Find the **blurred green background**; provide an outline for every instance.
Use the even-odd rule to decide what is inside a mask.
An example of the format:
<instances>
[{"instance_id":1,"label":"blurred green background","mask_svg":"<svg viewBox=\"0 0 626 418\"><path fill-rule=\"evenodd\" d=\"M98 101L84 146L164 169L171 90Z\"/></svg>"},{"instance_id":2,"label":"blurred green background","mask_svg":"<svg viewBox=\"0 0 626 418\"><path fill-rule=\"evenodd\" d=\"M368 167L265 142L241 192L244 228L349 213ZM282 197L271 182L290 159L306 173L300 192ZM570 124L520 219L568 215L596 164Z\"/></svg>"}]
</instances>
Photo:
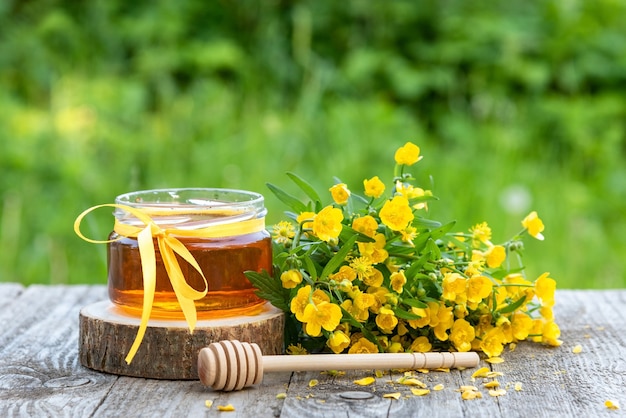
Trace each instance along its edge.
<instances>
[{"instance_id":1,"label":"blurred green background","mask_svg":"<svg viewBox=\"0 0 626 418\"><path fill-rule=\"evenodd\" d=\"M268 181L294 191L284 172L294 171L325 192L336 176L360 192L363 179L375 175L391 180L394 150L409 140L421 146L424 158L413 171L424 185L442 200L430 204L430 217L442 221L457 220L460 231L488 220L499 243L518 231L522 217L536 209L546 225L545 242L527 241L525 260L531 277L549 270L562 288L626 287L626 23L626 2L619 0L539 0L530 2L438 0L414 1L162 0L132 2L125 0L3 0L0 9L0 280L28 283L106 283L106 247L89 244L74 236L72 221L83 210L128 191L168 187L228 187L264 192L271 224L282 218L283 205L265 188ZM105 210L89 217L82 228L88 236L104 239L112 227L112 216Z\"/></svg>"}]
</instances>

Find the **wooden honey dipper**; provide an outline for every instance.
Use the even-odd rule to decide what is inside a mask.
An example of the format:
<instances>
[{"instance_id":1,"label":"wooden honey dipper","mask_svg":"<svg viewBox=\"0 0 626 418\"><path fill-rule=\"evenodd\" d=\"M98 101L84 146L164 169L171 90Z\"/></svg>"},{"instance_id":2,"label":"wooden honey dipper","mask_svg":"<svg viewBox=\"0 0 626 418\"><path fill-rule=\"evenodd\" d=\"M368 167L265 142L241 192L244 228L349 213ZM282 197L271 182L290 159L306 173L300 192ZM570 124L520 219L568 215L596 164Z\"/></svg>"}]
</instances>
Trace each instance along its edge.
<instances>
[{"instance_id":1,"label":"wooden honey dipper","mask_svg":"<svg viewBox=\"0 0 626 418\"><path fill-rule=\"evenodd\" d=\"M476 367L480 358L476 352L443 352L409 353L359 354L338 355L334 354L294 355L277 355L263 356L257 344L233 340L214 343L200 350L198 361L198 375L203 384L217 390L227 391L238 390L262 382L263 372L308 371L322 370L389 369L420 369Z\"/></svg>"}]
</instances>

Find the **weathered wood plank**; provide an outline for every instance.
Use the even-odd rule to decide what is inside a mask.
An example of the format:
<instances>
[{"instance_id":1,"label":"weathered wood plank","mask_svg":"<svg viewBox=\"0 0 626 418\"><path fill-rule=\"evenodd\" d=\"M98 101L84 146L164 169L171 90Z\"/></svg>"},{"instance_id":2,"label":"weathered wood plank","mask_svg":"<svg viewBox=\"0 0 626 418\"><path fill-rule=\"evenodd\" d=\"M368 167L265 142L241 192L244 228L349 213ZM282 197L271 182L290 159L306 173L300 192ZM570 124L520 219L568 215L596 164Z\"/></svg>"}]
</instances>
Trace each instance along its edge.
<instances>
[{"instance_id":1,"label":"weathered wood plank","mask_svg":"<svg viewBox=\"0 0 626 418\"><path fill-rule=\"evenodd\" d=\"M113 384L117 377L93 372L78 365L77 346L77 322L79 306L104 297L104 288L84 286L31 286L26 289L0 311L0 416L10 417L47 416L63 417L92 415Z\"/></svg>"},{"instance_id":2,"label":"weathered wood plank","mask_svg":"<svg viewBox=\"0 0 626 418\"><path fill-rule=\"evenodd\" d=\"M504 353L505 363L492 366L494 370L501 371L506 375L500 381L512 383L516 381L523 382L522 392L508 391L507 395L497 399L503 416L529 416L544 417L567 416L616 416L617 411L608 410L603 404L606 399L618 400L624 409L626 405L626 340L623 333L623 325L626 321L626 291L558 291L557 295L556 320L561 325L563 345L558 348L538 348L533 344L525 343L519 345L514 353ZM572 353L572 348L578 344L582 345L583 351L579 354Z\"/></svg>"},{"instance_id":3,"label":"weathered wood plank","mask_svg":"<svg viewBox=\"0 0 626 418\"><path fill-rule=\"evenodd\" d=\"M283 400L276 397L278 393L285 392L289 377L289 373L270 374L261 385L235 392L217 392L203 386L197 381L172 381L122 377L118 380L97 410L97 417L110 417L129 416L188 417L204 416L208 413L217 414L218 405L232 405L236 410L228 414L228 417L246 418L251 417L257 418L279 416L282 408ZM204 405L207 400L213 401L213 405L209 408Z\"/></svg>"},{"instance_id":4,"label":"weathered wood plank","mask_svg":"<svg viewBox=\"0 0 626 418\"><path fill-rule=\"evenodd\" d=\"M20 284L14 283L0 283L0 311L4 310L5 306L12 301L24 291L24 286Z\"/></svg>"},{"instance_id":5,"label":"weathered wood plank","mask_svg":"<svg viewBox=\"0 0 626 418\"><path fill-rule=\"evenodd\" d=\"M618 401L624 409L626 402L626 338L622 332L626 317L626 290L604 291L558 291L555 311L564 342L561 348L548 348L532 343L521 343L514 352L503 352L504 363L488 366L504 375L498 378L507 395L496 398L489 396L481 378L472 383L472 370L419 374L418 378L432 388L440 382L445 388L422 397L411 396L410 387L396 384L400 374L385 373L373 386L359 387L352 381L370 374L374 371L349 371L343 376L334 377L316 372L300 373L268 373L261 385L238 392L225 393L212 391L195 381L169 381L128 378L96 372L78 365L78 313L80 308L95 301L106 299L106 289L102 286L22 286L1 284L0 289L0 416L197 416L217 414L217 405L232 404L236 410L228 415L233 417L292 416L391 416L395 417L416 416L526 417L617 416L624 412L607 410L603 404L606 399ZM457 389L461 384L473 384L481 388L483 399L463 401ZM381 398L384 393L400 392L403 396L398 400ZM575 344L582 344L583 352L574 355L571 350ZM518 392L513 389L514 382L521 382L524 388ZM280 391L288 394L284 401L275 397ZM206 409L205 400L214 400L212 408ZM309 388L310 379L318 379L318 385ZM354 399L360 395L368 399Z\"/></svg>"}]
</instances>

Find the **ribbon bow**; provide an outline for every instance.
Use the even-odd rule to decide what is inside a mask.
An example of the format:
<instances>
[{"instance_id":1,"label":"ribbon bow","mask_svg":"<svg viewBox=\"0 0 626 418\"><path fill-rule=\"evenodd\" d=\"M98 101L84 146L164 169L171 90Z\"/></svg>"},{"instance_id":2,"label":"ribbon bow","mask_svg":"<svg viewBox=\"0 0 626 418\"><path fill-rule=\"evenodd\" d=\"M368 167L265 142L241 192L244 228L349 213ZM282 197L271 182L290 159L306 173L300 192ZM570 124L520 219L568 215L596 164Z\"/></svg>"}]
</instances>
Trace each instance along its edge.
<instances>
[{"instance_id":1,"label":"ribbon bow","mask_svg":"<svg viewBox=\"0 0 626 418\"><path fill-rule=\"evenodd\" d=\"M155 238L167 273L174 291L191 333L193 333L197 320L197 315L194 301L204 298L208 291L208 282L196 260L186 247L175 236L211 238L244 234L261 231L264 227L264 218L251 219L234 223L217 225L196 229L160 228L144 210L121 204L102 204L90 208L82 212L76 219L74 225L74 231L79 237L88 242L100 244L114 242L124 237L137 238L141 261L144 291L142 312L140 325L134 341L125 359L127 365L131 363L140 345L146 331L153 304L156 285L156 262L154 238ZM80 225L84 217L91 212L102 207L110 207L122 209L134 216L145 225L140 227L122 223L116 220L114 230L120 237L112 240L95 240L85 237L80 230ZM198 292L187 283L179 265L176 254L180 256L199 272L204 282L204 290Z\"/></svg>"}]
</instances>

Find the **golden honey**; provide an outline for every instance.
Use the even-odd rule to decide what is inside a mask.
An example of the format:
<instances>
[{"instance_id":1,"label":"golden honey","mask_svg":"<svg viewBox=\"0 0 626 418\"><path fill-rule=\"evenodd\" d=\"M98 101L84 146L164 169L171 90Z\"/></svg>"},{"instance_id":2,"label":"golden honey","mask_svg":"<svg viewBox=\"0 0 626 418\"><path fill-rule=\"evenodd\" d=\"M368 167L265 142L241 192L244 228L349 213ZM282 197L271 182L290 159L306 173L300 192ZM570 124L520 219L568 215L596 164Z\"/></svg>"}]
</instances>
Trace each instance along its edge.
<instances>
[{"instance_id":1,"label":"golden honey","mask_svg":"<svg viewBox=\"0 0 626 418\"><path fill-rule=\"evenodd\" d=\"M253 219L262 219L266 213L262 196L251 192L221 189L169 189L131 193L117 197L116 203L134 207L146 212L161 229L191 230L224 225L234 227L226 230L235 234L208 238L200 237L176 237L189 251L200 267L208 283L208 291L205 297L195 302L198 319L254 313L265 301L254 295L254 288L243 273L248 270L259 271L271 271L272 264L271 239L268 232L264 229L250 231L246 228L237 229L237 223ZM108 247L108 289L111 302L129 313L140 317L143 307L143 286L142 263L137 239L122 236L113 230ZM184 317L164 265L155 238L156 274L156 285L151 317L180 319ZM200 291L204 290L204 281L201 275L188 263L177 255L177 259L186 282L195 289ZM117 208L114 214L119 223L138 224L137 218Z\"/></svg>"}]
</instances>

